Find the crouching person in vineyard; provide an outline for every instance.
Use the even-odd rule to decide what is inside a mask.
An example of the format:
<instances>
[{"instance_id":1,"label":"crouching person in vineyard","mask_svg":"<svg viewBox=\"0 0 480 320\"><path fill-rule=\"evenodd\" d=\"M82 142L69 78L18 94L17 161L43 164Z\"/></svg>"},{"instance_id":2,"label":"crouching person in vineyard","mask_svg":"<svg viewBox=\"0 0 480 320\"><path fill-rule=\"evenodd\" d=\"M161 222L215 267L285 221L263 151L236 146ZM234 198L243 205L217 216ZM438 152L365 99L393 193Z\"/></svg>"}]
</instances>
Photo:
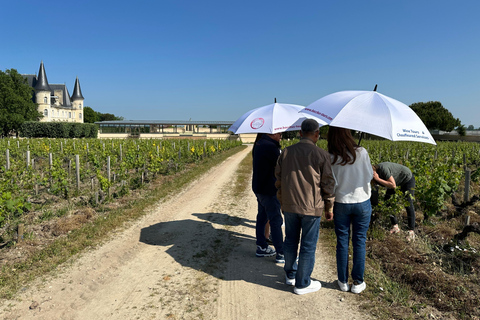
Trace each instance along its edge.
<instances>
[{"instance_id":1,"label":"crouching person in vineyard","mask_svg":"<svg viewBox=\"0 0 480 320\"><path fill-rule=\"evenodd\" d=\"M415 235L414 231L415 225L415 211L413 203L415 183L415 177L408 167L396 163L388 162L383 162L373 166L373 181L387 188L385 196L385 201L391 198L391 196L395 194L395 188L400 187L402 192L405 196L407 203L405 207L407 212L408 226L408 233L407 240L410 241L414 240ZM392 215L390 217L392 225L391 233L397 233L401 230L398 225L398 221L396 217Z\"/></svg>"}]
</instances>

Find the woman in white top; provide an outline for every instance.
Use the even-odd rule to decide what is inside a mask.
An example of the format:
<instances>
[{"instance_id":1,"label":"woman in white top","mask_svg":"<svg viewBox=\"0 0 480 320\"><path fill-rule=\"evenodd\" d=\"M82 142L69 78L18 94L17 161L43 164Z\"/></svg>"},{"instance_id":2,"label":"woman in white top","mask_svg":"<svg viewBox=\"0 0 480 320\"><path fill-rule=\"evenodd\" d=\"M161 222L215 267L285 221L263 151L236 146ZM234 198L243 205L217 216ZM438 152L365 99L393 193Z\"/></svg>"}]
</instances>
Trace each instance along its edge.
<instances>
[{"instance_id":1,"label":"woman in white top","mask_svg":"<svg viewBox=\"0 0 480 320\"><path fill-rule=\"evenodd\" d=\"M351 275L353 282L351 289L352 293L361 293L366 287L364 280L366 236L369 227L372 210L370 202L371 190L370 183L373 177L373 172L369 156L366 150L356 144L349 129L330 127L328 134L328 151L331 157L333 170L337 183L335 191L334 216L335 231L337 238L336 258L337 262L338 285L342 291L349 291L350 287L348 283L348 257L350 230L350 225L352 228L353 266Z\"/></svg>"}]
</instances>

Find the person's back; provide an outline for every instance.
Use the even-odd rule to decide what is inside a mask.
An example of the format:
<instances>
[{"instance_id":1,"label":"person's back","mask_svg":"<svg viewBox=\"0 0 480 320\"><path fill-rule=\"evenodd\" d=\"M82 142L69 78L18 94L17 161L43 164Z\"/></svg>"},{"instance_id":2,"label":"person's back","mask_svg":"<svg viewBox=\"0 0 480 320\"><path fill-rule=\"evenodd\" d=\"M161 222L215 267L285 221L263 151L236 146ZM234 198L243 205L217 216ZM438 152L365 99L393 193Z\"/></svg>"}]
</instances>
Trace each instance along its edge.
<instances>
[{"instance_id":1,"label":"person's back","mask_svg":"<svg viewBox=\"0 0 480 320\"><path fill-rule=\"evenodd\" d=\"M371 189L370 182L373 175L373 171L368 153L364 148L359 147L355 150L356 156L356 160L354 164L339 165L343 160L340 158L331 166L334 173L337 184L335 191L335 201L341 203L358 203L370 199L371 195ZM330 155L332 162L335 156Z\"/></svg>"},{"instance_id":2,"label":"person's back","mask_svg":"<svg viewBox=\"0 0 480 320\"><path fill-rule=\"evenodd\" d=\"M255 143L253 153L253 161L252 165L253 169L252 184L252 189L255 194L276 195L275 180L274 172L277 160L280 153L280 143L267 134L264 134L262 138L261 138Z\"/></svg>"},{"instance_id":3,"label":"person's back","mask_svg":"<svg viewBox=\"0 0 480 320\"><path fill-rule=\"evenodd\" d=\"M257 247L256 254L257 257L267 257L276 255L276 263L284 263L283 248L283 235L282 226L283 222L280 205L276 195L277 190L275 186L275 168L280 150L280 145L281 133L275 134L264 134L255 144L253 152L253 166L252 189L255 194L257 199L258 209L256 220L256 243ZM268 246L265 230L268 221L271 232L272 240L275 250Z\"/></svg>"},{"instance_id":4,"label":"person's back","mask_svg":"<svg viewBox=\"0 0 480 320\"><path fill-rule=\"evenodd\" d=\"M325 187L331 186L332 181L329 180L332 175L329 156L327 152L315 145L313 141L309 139L302 139L296 144L285 148L279 160L286 174L282 175L281 180L281 184L290 187L280 190L278 196L282 204L283 210L300 214L313 215L320 216L324 207L323 201L324 193L322 186ZM327 190L327 193L332 194L333 190Z\"/></svg>"},{"instance_id":5,"label":"person's back","mask_svg":"<svg viewBox=\"0 0 480 320\"><path fill-rule=\"evenodd\" d=\"M412 242L415 238L414 228L415 230L415 210L413 201L414 197L415 183L415 176L409 168L400 164L389 162L383 162L374 166L374 181L379 184L387 188L384 200L387 201L395 194L395 190L397 187L401 190L405 197L406 203L405 208L407 212L408 222L408 230L407 240ZM391 233L397 233L401 231L398 225L398 221L395 215L391 215L390 217L392 225Z\"/></svg>"},{"instance_id":6,"label":"person's back","mask_svg":"<svg viewBox=\"0 0 480 320\"><path fill-rule=\"evenodd\" d=\"M392 175L397 185L398 186L402 186L412 178L412 174L411 170L407 167L403 165L397 163L389 162L382 162L377 165L377 170L376 170L378 174L382 179L387 180Z\"/></svg>"},{"instance_id":7,"label":"person's back","mask_svg":"<svg viewBox=\"0 0 480 320\"><path fill-rule=\"evenodd\" d=\"M337 246L336 251L338 284L341 291L350 291L356 293L362 292L366 287L364 280L366 236L369 226L372 211L370 201L371 189L370 182L373 177L373 171L368 153L365 149L356 144L349 129L330 126L328 134L328 149L331 156L332 166L337 182L335 193L334 216L335 231L337 238ZM351 273L353 284L350 288L348 282L348 273L349 247L350 237L352 242L353 252L353 264Z\"/></svg>"},{"instance_id":8,"label":"person's back","mask_svg":"<svg viewBox=\"0 0 480 320\"><path fill-rule=\"evenodd\" d=\"M321 215L325 206L327 220L332 220L333 192L335 184L328 154L323 150L316 146L319 136L319 123L312 119L307 119L302 122L301 133L302 139L296 144L286 148L279 157L275 171L277 180L275 184L278 190L277 196L281 204L285 219L285 240L284 245L285 263L284 270L286 275L285 284L295 286L294 290L295 294L304 294L318 291L321 287L321 283L310 278L315 262L315 254L319 231Z\"/></svg>"}]
</instances>

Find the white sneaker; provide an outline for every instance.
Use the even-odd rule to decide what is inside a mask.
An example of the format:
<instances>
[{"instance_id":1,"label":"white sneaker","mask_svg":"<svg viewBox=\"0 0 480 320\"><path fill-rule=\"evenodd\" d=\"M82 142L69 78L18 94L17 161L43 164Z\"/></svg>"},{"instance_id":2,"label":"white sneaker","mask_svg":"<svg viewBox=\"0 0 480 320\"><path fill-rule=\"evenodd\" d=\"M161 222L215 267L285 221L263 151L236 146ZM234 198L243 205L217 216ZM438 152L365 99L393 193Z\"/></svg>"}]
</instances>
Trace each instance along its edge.
<instances>
[{"instance_id":1,"label":"white sneaker","mask_svg":"<svg viewBox=\"0 0 480 320\"><path fill-rule=\"evenodd\" d=\"M312 280L309 286L304 288L299 288L295 287L294 290L295 293L299 295L315 292L321 289L321 283L318 281L314 281Z\"/></svg>"},{"instance_id":2,"label":"white sneaker","mask_svg":"<svg viewBox=\"0 0 480 320\"><path fill-rule=\"evenodd\" d=\"M341 291L346 292L348 292L350 289L350 287L348 283L344 283L339 280L337 280L337 283Z\"/></svg>"},{"instance_id":3,"label":"white sneaker","mask_svg":"<svg viewBox=\"0 0 480 320\"><path fill-rule=\"evenodd\" d=\"M294 286L295 284L295 278L291 279L286 276L285 278L285 282L287 285Z\"/></svg>"},{"instance_id":4,"label":"white sneaker","mask_svg":"<svg viewBox=\"0 0 480 320\"><path fill-rule=\"evenodd\" d=\"M366 284L367 283L363 282L357 285L354 283L356 283L355 281L351 288L351 292L356 294L360 293L366 289Z\"/></svg>"},{"instance_id":5,"label":"white sneaker","mask_svg":"<svg viewBox=\"0 0 480 320\"><path fill-rule=\"evenodd\" d=\"M406 238L407 241L411 242L415 241L415 234L413 230L409 230Z\"/></svg>"}]
</instances>

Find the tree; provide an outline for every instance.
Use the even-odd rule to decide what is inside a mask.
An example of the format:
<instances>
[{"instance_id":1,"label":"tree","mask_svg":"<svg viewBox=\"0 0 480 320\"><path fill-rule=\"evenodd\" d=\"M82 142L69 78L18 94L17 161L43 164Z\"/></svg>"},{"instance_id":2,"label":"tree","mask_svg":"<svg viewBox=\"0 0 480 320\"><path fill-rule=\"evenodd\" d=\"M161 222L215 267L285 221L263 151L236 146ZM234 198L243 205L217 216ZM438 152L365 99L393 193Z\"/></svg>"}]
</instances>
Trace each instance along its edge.
<instances>
[{"instance_id":1,"label":"tree","mask_svg":"<svg viewBox=\"0 0 480 320\"><path fill-rule=\"evenodd\" d=\"M84 110L84 123L94 123L98 121L97 114L91 107L85 106L83 112Z\"/></svg>"},{"instance_id":2,"label":"tree","mask_svg":"<svg viewBox=\"0 0 480 320\"><path fill-rule=\"evenodd\" d=\"M97 121L109 121L122 120L125 118L116 116L114 114L106 113L99 113L98 111L99 120Z\"/></svg>"},{"instance_id":3,"label":"tree","mask_svg":"<svg viewBox=\"0 0 480 320\"><path fill-rule=\"evenodd\" d=\"M415 113L419 116L429 130L436 130L451 131L455 128L460 126L461 122L458 118L454 118L450 111L443 107L441 103L437 101L431 101L426 103L422 102L415 103L410 106Z\"/></svg>"},{"instance_id":4,"label":"tree","mask_svg":"<svg viewBox=\"0 0 480 320\"><path fill-rule=\"evenodd\" d=\"M0 124L1 136L8 136L11 132L15 132L18 137L18 130L24 121L38 121L42 116L42 114L38 112L36 104L32 100L33 89L29 85L26 79L14 69L6 69L5 72L0 70Z\"/></svg>"},{"instance_id":5,"label":"tree","mask_svg":"<svg viewBox=\"0 0 480 320\"><path fill-rule=\"evenodd\" d=\"M466 127L463 125L461 125L457 127L456 130L460 136L465 136L466 134Z\"/></svg>"},{"instance_id":6,"label":"tree","mask_svg":"<svg viewBox=\"0 0 480 320\"><path fill-rule=\"evenodd\" d=\"M96 111L94 111L91 107L85 106L84 109L84 122L87 123L94 123L100 121L124 120L124 118L119 116L115 116L114 114L107 113L103 113Z\"/></svg>"},{"instance_id":7,"label":"tree","mask_svg":"<svg viewBox=\"0 0 480 320\"><path fill-rule=\"evenodd\" d=\"M469 125L467 128L467 130L475 130L473 125Z\"/></svg>"}]
</instances>

